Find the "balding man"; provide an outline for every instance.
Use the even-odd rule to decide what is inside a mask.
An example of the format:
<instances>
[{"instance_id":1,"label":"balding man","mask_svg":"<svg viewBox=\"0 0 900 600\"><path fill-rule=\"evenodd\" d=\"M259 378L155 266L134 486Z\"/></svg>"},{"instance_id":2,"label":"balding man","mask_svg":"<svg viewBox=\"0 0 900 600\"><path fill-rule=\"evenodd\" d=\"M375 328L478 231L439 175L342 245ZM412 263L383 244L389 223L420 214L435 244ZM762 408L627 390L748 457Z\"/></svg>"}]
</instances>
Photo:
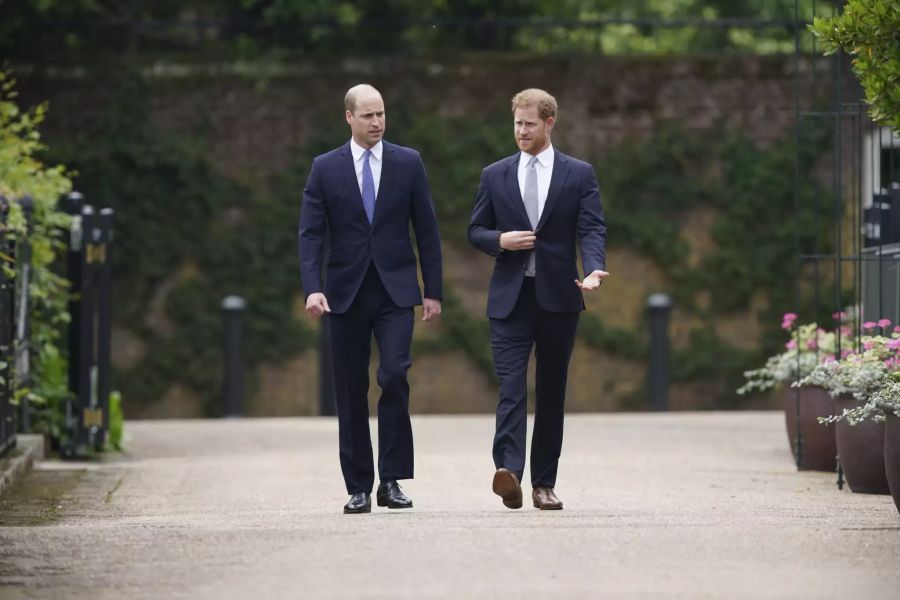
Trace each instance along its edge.
<instances>
[{"instance_id":1,"label":"balding man","mask_svg":"<svg viewBox=\"0 0 900 600\"><path fill-rule=\"evenodd\" d=\"M345 117L351 131L351 141L314 159L304 192L299 227L299 252L307 313L314 318L325 316L330 336L339 427L340 462L349 498L343 513L369 513L374 482L374 466L368 419L369 360L373 332L381 358L376 379L382 391L378 405L379 479L377 505L395 509L412 507L412 502L402 491L396 481L413 478L413 442L409 411L409 387L407 381L415 306L423 304L423 321L433 321L441 314L442 268L439 233L424 165L417 151L383 141L386 117L382 96L374 87L365 84L352 87L345 96ZM417 262L410 238L410 223L414 231L424 287L424 300L418 284Z\"/></svg>"}]
</instances>

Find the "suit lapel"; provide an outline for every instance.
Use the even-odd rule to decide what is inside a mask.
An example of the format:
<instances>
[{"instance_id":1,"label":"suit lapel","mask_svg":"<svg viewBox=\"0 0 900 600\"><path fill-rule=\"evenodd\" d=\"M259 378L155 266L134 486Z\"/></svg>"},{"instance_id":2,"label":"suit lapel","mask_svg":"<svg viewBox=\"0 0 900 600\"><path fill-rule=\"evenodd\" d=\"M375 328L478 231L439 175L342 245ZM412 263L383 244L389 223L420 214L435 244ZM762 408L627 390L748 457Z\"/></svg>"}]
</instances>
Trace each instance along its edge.
<instances>
[{"instance_id":1,"label":"suit lapel","mask_svg":"<svg viewBox=\"0 0 900 600\"><path fill-rule=\"evenodd\" d=\"M374 209L373 219L373 223L379 219L379 215L382 211L382 207L393 184L395 173L395 166L394 155L395 147L382 139L382 164L380 180Z\"/></svg>"},{"instance_id":2,"label":"suit lapel","mask_svg":"<svg viewBox=\"0 0 900 600\"><path fill-rule=\"evenodd\" d=\"M514 210L520 215L522 223L524 223L526 231L531 229L530 219L525 209L518 180L518 166L520 157L518 153L507 161L506 184L509 199L514 206Z\"/></svg>"},{"instance_id":3,"label":"suit lapel","mask_svg":"<svg viewBox=\"0 0 900 600\"><path fill-rule=\"evenodd\" d=\"M564 155L554 150L555 156L553 169L547 197L545 203L536 231L540 230L546 222L550 215L558 200L559 194L567 178L570 169L568 163L568 158Z\"/></svg>"}]
</instances>

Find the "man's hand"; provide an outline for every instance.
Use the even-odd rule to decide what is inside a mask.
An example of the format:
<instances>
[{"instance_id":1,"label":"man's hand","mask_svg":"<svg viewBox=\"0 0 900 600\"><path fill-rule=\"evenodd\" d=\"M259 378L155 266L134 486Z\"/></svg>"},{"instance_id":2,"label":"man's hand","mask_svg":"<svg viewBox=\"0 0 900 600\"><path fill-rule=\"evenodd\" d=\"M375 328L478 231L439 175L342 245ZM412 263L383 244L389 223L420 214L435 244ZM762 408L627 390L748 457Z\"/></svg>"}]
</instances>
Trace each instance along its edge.
<instances>
[{"instance_id":1,"label":"man's hand","mask_svg":"<svg viewBox=\"0 0 900 600\"><path fill-rule=\"evenodd\" d=\"M536 237L533 231L509 231L500 234L499 244L501 248L508 251L527 250L533 250Z\"/></svg>"},{"instance_id":2,"label":"man's hand","mask_svg":"<svg viewBox=\"0 0 900 600\"><path fill-rule=\"evenodd\" d=\"M608 272L601 270L595 270L586 277L583 281L575 280L576 285L583 291L591 291L600 287L603 279L610 275Z\"/></svg>"},{"instance_id":3,"label":"man's hand","mask_svg":"<svg viewBox=\"0 0 900 600\"><path fill-rule=\"evenodd\" d=\"M423 314L422 321L435 321L441 315L441 301L436 299L424 298L423 303Z\"/></svg>"},{"instance_id":4,"label":"man's hand","mask_svg":"<svg viewBox=\"0 0 900 600\"><path fill-rule=\"evenodd\" d=\"M314 318L318 318L326 313L330 313L331 311L324 293L312 293L307 297L306 306L306 311L308 315Z\"/></svg>"}]
</instances>

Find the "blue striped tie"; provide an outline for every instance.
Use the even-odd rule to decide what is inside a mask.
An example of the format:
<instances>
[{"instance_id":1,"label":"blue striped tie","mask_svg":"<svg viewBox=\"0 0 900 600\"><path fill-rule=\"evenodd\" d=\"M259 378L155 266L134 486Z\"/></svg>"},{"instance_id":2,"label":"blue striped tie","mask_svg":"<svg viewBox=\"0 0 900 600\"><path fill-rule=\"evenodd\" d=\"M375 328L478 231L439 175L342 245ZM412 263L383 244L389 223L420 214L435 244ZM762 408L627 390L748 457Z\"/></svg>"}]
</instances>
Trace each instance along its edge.
<instances>
[{"instance_id":1,"label":"blue striped tie","mask_svg":"<svg viewBox=\"0 0 900 600\"><path fill-rule=\"evenodd\" d=\"M361 190L364 209L368 218L370 225L373 220L376 195L374 180L369 161L372 151L367 149L364 153L364 160L362 172L362 190Z\"/></svg>"}]
</instances>

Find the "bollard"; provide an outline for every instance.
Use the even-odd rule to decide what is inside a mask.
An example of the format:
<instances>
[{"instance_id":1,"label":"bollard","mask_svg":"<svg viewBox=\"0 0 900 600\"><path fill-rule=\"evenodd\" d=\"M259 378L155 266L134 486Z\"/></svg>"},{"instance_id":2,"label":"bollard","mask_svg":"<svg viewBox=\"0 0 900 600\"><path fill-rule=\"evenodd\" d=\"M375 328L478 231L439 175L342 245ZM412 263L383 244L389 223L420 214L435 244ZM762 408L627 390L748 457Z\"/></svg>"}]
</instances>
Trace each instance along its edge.
<instances>
[{"instance_id":1,"label":"bollard","mask_svg":"<svg viewBox=\"0 0 900 600\"><path fill-rule=\"evenodd\" d=\"M655 293L649 296L646 302L646 306L649 322L651 342L650 347L650 357L648 373L650 408L655 411L668 411L669 349L668 326L672 303L671 298L665 294Z\"/></svg>"},{"instance_id":2,"label":"bollard","mask_svg":"<svg viewBox=\"0 0 900 600\"><path fill-rule=\"evenodd\" d=\"M242 318L247 305L246 301L241 296L231 295L223 299L221 305L223 313L224 337L224 360L223 389L224 413L226 417L240 417L242 413L242 406L244 390L244 365L242 353Z\"/></svg>"}]
</instances>

